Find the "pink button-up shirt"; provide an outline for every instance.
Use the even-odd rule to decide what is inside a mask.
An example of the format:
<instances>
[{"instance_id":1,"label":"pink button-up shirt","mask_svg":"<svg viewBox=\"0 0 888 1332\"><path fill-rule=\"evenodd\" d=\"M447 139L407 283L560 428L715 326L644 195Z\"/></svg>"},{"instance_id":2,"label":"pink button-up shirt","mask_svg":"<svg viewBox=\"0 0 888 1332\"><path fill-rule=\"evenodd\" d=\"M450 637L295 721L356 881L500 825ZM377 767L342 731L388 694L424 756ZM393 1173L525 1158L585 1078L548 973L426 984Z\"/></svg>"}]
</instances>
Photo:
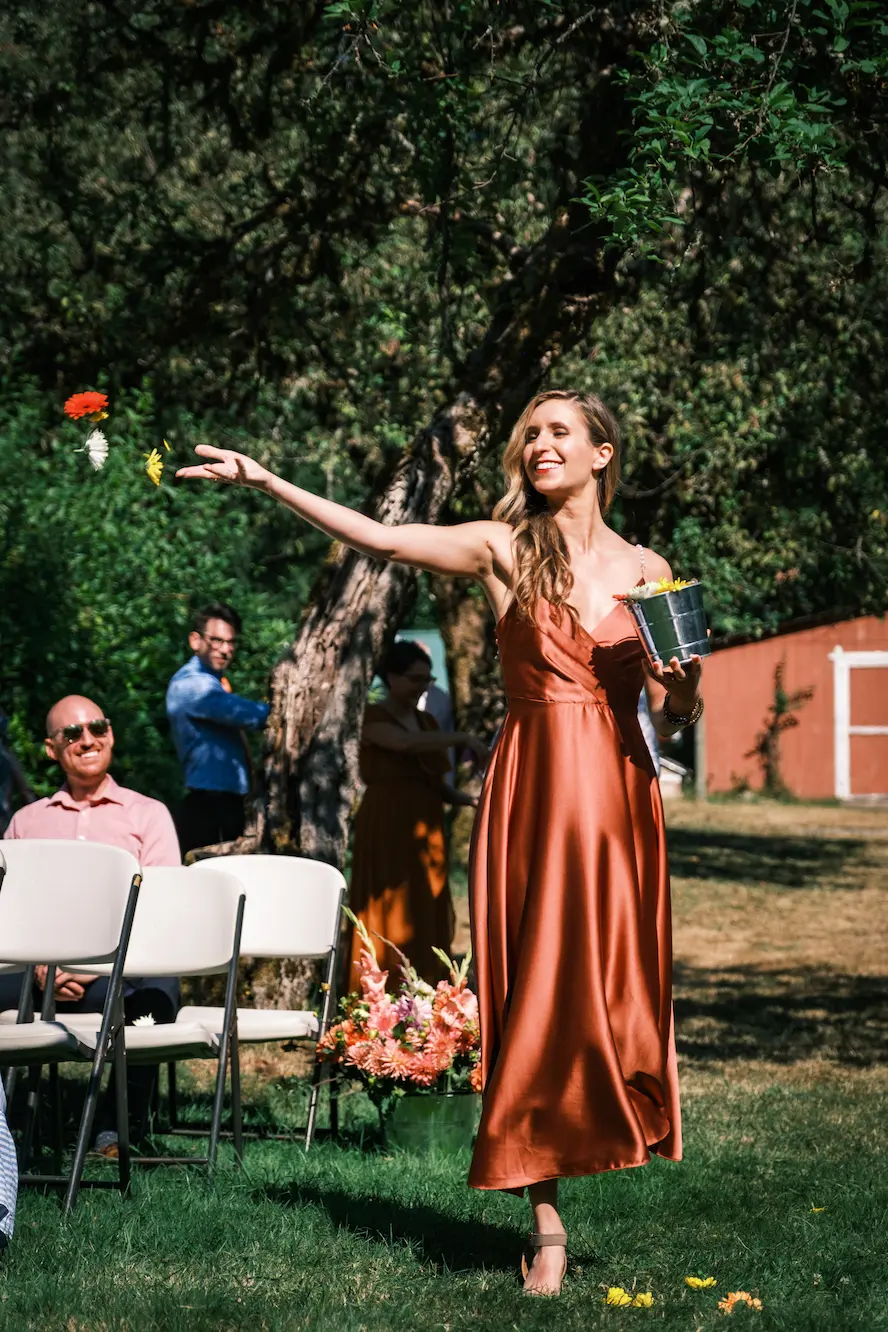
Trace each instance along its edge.
<instances>
[{"instance_id":1,"label":"pink button-up shirt","mask_svg":"<svg viewBox=\"0 0 888 1332\"><path fill-rule=\"evenodd\" d=\"M110 776L98 796L82 801L75 801L65 785L51 797L42 799L21 808L13 817L5 832L7 839L35 838L81 840L118 846L132 853L142 868L181 865L181 854L173 820L166 806L159 801L120 786Z\"/></svg>"}]
</instances>

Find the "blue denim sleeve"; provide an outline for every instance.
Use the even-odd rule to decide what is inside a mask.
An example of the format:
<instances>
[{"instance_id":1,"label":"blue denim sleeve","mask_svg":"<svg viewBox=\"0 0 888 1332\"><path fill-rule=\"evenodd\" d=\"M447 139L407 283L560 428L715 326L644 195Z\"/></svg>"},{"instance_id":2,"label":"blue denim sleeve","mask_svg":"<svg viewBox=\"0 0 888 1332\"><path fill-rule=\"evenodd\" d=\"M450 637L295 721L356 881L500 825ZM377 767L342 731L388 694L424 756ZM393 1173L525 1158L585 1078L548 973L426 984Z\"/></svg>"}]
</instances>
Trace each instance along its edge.
<instances>
[{"instance_id":1,"label":"blue denim sleeve","mask_svg":"<svg viewBox=\"0 0 888 1332\"><path fill-rule=\"evenodd\" d=\"M269 711L269 705L251 700L233 693L229 694L215 677L206 675L193 677L189 684L185 712L193 718L211 721L237 728L257 729L265 724Z\"/></svg>"}]
</instances>

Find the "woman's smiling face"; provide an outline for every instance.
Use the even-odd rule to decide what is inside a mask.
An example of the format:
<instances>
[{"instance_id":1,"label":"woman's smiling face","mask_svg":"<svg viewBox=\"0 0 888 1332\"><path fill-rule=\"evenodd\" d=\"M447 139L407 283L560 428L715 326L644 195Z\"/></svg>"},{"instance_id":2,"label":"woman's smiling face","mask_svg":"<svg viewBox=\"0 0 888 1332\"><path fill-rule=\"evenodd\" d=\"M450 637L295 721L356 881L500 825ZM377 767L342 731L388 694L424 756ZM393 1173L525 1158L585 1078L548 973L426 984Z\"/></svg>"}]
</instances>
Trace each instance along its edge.
<instances>
[{"instance_id":1,"label":"woman's smiling face","mask_svg":"<svg viewBox=\"0 0 888 1332\"><path fill-rule=\"evenodd\" d=\"M580 493L591 483L595 484L598 472L605 467L613 452L611 443L593 444L583 415L576 405L567 400L551 399L538 404L527 425L523 455L524 471L533 486L541 495L554 498Z\"/></svg>"}]
</instances>

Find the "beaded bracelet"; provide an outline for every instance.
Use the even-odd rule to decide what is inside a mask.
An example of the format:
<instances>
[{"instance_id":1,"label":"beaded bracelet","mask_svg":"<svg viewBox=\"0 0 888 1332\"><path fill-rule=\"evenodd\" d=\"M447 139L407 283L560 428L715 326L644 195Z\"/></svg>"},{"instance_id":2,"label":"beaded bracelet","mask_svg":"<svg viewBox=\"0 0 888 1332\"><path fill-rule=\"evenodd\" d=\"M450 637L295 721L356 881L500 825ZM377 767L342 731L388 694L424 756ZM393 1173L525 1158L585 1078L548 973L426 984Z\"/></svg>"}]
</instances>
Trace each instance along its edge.
<instances>
[{"instance_id":1,"label":"beaded bracelet","mask_svg":"<svg viewBox=\"0 0 888 1332\"><path fill-rule=\"evenodd\" d=\"M671 708L671 696L667 691L663 706L663 717L667 724L678 729L682 729L697 722L702 714L704 706L702 696L698 697L690 713L686 714L674 713Z\"/></svg>"}]
</instances>

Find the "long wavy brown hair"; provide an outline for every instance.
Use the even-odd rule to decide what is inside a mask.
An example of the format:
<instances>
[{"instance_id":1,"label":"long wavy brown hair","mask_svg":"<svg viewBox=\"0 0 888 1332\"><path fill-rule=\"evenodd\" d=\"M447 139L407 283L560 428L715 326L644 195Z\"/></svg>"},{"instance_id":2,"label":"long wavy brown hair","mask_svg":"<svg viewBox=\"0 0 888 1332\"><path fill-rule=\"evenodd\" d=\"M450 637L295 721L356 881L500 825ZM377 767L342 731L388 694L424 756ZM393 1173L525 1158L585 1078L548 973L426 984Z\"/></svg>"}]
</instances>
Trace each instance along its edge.
<instances>
[{"instance_id":1,"label":"long wavy brown hair","mask_svg":"<svg viewBox=\"0 0 888 1332\"><path fill-rule=\"evenodd\" d=\"M564 537L548 509L546 499L533 486L524 469L523 460L528 424L536 408L543 402L557 400L569 402L579 410L586 424L590 440L595 444L611 442L614 454L598 475L598 501L603 516L608 513L618 488L620 477L620 429L615 417L597 396L568 390L551 390L536 394L528 404L514 426L502 461L507 490L493 511L493 518L509 523L513 527L517 567L517 577L514 591L519 613L532 620L538 600L545 599L560 613L567 612L575 623L579 617L569 600L574 582Z\"/></svg>"}]
</instances>

